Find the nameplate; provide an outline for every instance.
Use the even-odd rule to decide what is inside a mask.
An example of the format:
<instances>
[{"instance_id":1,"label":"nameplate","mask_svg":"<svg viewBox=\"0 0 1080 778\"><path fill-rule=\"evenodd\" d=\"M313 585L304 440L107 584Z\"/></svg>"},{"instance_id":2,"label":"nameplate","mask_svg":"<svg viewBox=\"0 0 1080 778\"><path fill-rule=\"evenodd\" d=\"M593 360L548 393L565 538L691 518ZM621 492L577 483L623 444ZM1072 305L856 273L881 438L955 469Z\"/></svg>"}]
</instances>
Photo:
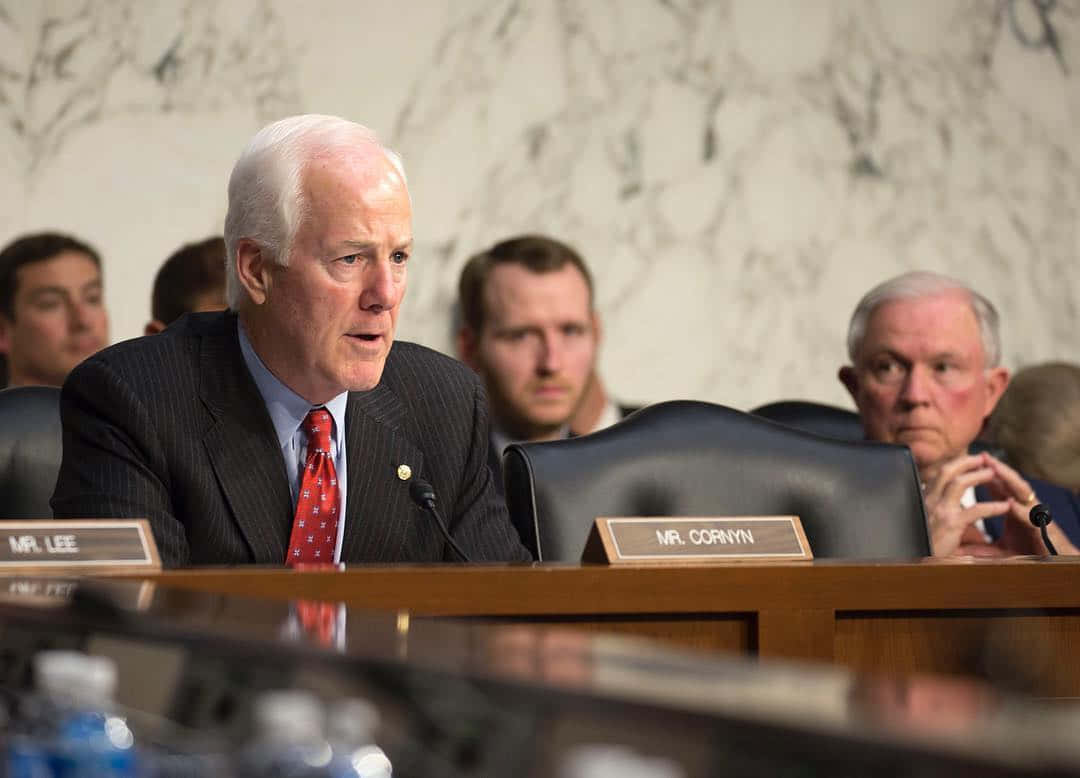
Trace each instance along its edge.
<instances>
[{"instance_id":1,"label":"nameplate","mask_svg":"<svg viewBox=\"0 0 1080 778\"><path fill-rule=\"evenodd\" d=\"M145 519L129 520L88 520L0 521L0 570L63 572L132 572L161 570L161 563L149 525Z\"/></svg>"},{"instance_id":2,"label":"nameplate","mask_svg":"<svg viewBox=\"0 0 1080 778\"><path fill-rule=\"evenodd\" d=\"M6 603L39 607L63 607L75 600L76 592L103 582L40 575L32 576L13 571L0 576L0 603ZM147 610L152 603L156 584L152 581L114 581L106 593L110 604L125 610Z\"/></svg>"},{"instance_id":3,"label":"nameplate","mask_svg":"<svg viewBox=\"0 0 1080 778\"><path fill-rule=\"evenodd\" d=\"M647 564L698 564L715 562L813 559L799 516L740 517L717 518L679 517L639 517L597 518L590 533L582 559L587 562Z\"/></svg>"}]
</instances>

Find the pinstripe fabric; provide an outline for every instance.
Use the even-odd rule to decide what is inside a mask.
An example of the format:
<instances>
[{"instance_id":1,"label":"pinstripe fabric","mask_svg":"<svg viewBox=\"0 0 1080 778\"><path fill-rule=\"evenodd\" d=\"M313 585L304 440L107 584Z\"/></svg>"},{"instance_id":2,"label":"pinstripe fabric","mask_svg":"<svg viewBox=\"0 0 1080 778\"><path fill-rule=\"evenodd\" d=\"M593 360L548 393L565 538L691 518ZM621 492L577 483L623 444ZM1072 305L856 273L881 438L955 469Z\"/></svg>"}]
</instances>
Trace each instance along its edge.
<instances>
[{"instance_id":1,"label":"pinstripe fabric","mask_svg":"<svg viewBox=\"0 0 1080 778\"><path fill-rule=\"evenodd\" d=\"M144 517L150 520L165 566L259 563L283 564L293 514L284 463L268 413L240 355L234 313L211 313L186 316L160 335L119 343L90 358L73 371L61 392L64 455L52 503L55 517ZM454 538L475 561L527 560L486 467L488 424L486 402L476 376L462 364L416 344L396 342L391 350L381 383L368 393L350 393L346 414L348 488L342 560L348 562L417 562L453 560L430 517L410 501L407 484L396 477L402 463L433 484Z\"/></svg>"}]
</instances>

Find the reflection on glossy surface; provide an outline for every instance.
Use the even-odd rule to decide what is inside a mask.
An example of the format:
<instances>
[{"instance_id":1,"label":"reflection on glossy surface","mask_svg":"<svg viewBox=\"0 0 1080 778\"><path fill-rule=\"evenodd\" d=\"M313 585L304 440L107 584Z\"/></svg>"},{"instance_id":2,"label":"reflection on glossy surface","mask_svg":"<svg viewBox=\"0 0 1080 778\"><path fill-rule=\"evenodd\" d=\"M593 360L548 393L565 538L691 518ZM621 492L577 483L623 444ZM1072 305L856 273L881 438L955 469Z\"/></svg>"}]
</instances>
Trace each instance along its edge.
<instances>
[{"instance_id":1,"label":"reflection on glossy surface","mask_svg":"<svg viewBox=\"0 0 1080 778\"><path fill-rule=\"evenodd\" d=\"M289 603L287 616L281 631L282 636L290 640L309 643L322 648L344 652L347 644L346 631L346 610L344 604L309 600L296 600Z\"/></svg>"},{"instance_id":2,"label":"reflection on glossy surface","mask_svg":"<svg viewBox=\"0 0 1080 778\"><path fill-rule=\"evenodd\" d=\"M894 730L940 735L975 732L1000 708L1000 695L985 683L963 678L924 676L895 677L863 676L854 680L849 697L853 721L863 717Z\"/></svg>"},{"instance_id":3,"label":"reflection on glossy surface","mask_svg":"<svg viewBox=\"0 0 1080 778\"><path fill-rule=\"evenodd\" d=\"M673 760L686 775L713 775L717 764L744 764L744 774L769 774L770 766L819 762L823 771L832 764L823 744L854 750L873 763L881 743L888 743L917 759L959 759L979 767L978 774L1007 775L1012 766L1056 766L1080 774L1079 718L1074 705L1064 702L1051 709L1010 697L975 679L934 676L885 677L853 674L841 668L764 662L671 650L657 643L565 628L514 624L495 626L418 617L407 612L367 613L326 602L283 603L159 587L147 596L138 583L99 582L53 585L51 605L42 607L37 589L26 600L32 608L0 603L0 642L7 651L2 678L9 688L20 685L20 651L34 651L42 644L65 644L114 654L131 678L143 672L143 682L123 684L124 704L200 732L211 726L226 739L241 739L245 732L244 708L262 688L306 687L327 701L356 695L373 701L385 722L381 737L399 775L551 775L571 749L597 743L629 748L644 759ZM452 772L468 762L488 772Z\"/></svg>"},{"instance_id":4,"label":"reflection on glossy surface","mask_svg":"<svg viewBox=\"0 0 1080 778\"><path fill-rule=\"evenodd\" d=\"M557 628L544 629L520 625L492 628L484 643L487 658L478 657L473 667L479 671L486 666L490 672L501 677L539 683L549 683L556 686L585 689L592 685L592 651L595 638L583 632Z\"/></svg>"}]
</instances>

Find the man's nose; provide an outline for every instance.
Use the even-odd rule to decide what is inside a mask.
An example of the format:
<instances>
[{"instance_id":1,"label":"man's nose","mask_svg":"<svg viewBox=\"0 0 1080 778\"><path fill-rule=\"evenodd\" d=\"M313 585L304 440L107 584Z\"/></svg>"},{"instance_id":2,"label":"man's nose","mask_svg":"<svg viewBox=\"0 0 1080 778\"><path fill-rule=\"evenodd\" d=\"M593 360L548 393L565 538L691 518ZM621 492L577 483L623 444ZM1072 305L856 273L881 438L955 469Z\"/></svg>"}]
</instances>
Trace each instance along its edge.
<instances>
[{"instance_id":1,"label":"man's nose","mask_svg":"<svg viewBox=\"0 0 1080 778\"><path fill-rule=\"evenodd\" d=\"M926 403L929 399L929 383L932 379L927 373L926 368L916 364L911 367L904 379L901 388L901 399L908 404L917 405Z\"/></svg>"},{"instance_id":2,"label":"man's nose","mask_svg":"<svg viewBox=\"0 0 1080 778\"><path fill-rule=\"evenodd\" d=\"M75 333L82 332L90 328L90 322L92 314L90 304L80 301L70 301L67 306L68 318L68 328L70 332Z\"/></svg>"},{"instance_id":3,"label":"man's nose","mask_svg":"<svg viewBox=\"0 0 1080 778\"><path fill-rule=\"evenodd\" d=\"M362 309L375 312L392 309L399 302L402 288L400 275L404 273L404 268L397 268L386 261L376 261L370 263L365 273L363 282L364 286L360 296L360 304Z\"/></svg>"},{"instance_id":4,"label":"man's nose","mask_svg":"<svg viewBox=\"0 0 1080 778\"><path fill-rule=\"evenodd\" d=\"M562 368L565 354L562 341L558 334L546 332L542 334L540 345L539 368L542 373L548 375L560 372Z\"/></svg>"}]
</instances>

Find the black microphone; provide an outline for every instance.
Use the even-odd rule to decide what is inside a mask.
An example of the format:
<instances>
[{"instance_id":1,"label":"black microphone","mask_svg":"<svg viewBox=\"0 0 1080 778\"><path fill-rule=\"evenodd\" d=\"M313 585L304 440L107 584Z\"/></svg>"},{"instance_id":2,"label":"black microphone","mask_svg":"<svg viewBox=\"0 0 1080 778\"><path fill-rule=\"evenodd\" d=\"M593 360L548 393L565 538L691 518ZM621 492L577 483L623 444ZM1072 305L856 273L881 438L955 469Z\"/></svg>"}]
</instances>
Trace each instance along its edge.
<instances>
[{"instance_id":1,"label":"black microphone","mask_svg":"<svg viewBox=\"0 0 1080 778\"><path fill-rule=\"evenodd\" d=\"M426 480L415 478L411 481L409 490L411 499L424 510L431 514L439 530L451 548L462 561L467 563L471 561L453 539L448 531L447 527L437 509L436 504L436 494L432 486Z\"/></svg>"},{"instance_id":2,"label":"black microphone","mask_svg":"<svg viewBox=\"0 0 1080 778\"><path fill-rule=\"evenodd\" d=\"M1047 548L1050 554L1056 556L1058 553L1051 542L1046 528L1053 520L1050 508L1046 505L1038 502L1030 511L1029 515L1029 519L1033 525L1039 528L1043 541Z\"/></svg>"}]
</instances>

